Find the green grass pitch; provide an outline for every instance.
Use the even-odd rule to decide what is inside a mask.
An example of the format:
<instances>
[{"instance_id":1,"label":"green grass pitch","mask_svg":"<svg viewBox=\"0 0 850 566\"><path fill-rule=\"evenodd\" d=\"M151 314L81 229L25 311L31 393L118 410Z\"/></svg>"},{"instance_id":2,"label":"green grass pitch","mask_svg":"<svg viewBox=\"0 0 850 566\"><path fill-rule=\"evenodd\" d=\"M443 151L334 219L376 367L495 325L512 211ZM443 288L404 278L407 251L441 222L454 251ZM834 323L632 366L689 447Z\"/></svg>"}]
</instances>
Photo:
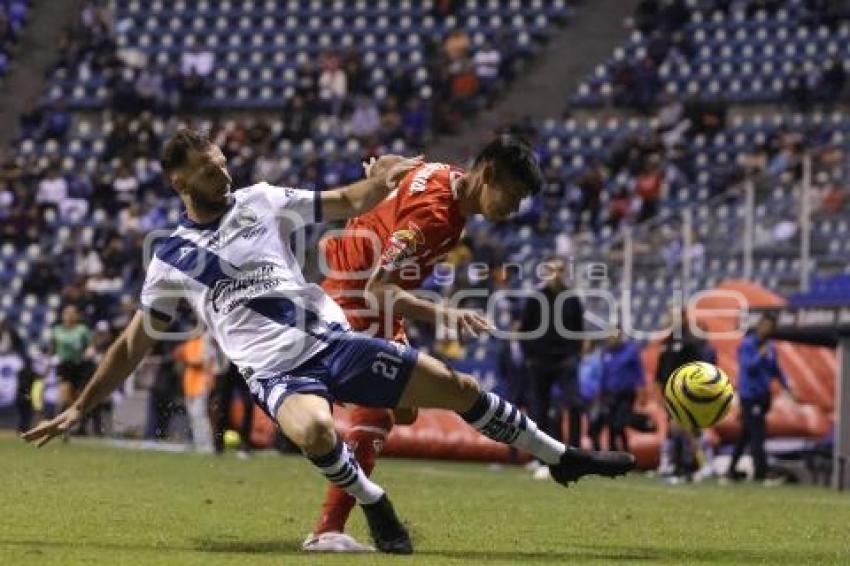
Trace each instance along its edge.
<instances>
[{"instance_id":1,"label":"green grass pitch","mask_svg":"<svg viewBox=\"0 0 850 566\"><path fill-rule=\"evenodd\" d=\"M244 462L235 458L128 450L87 443L52 443L39 451L8 435L0 437L0 565L45 564L248 564L252 566L291 564L558 564L569 563L594 564L850 564L850 497L820 488L701 485L669 487L637 476L619 480L586 479L566 490L550 482L536 482L518 468L491 469L482 465L384 459L375 476L388 490L413 535L417 553L413 557L304 555L298 547L314 521L324 488L323 479L302 458L260 455ZM358 538L366 538L365 523L357 509L350 529Z\"/></svg>"}]
</instances>

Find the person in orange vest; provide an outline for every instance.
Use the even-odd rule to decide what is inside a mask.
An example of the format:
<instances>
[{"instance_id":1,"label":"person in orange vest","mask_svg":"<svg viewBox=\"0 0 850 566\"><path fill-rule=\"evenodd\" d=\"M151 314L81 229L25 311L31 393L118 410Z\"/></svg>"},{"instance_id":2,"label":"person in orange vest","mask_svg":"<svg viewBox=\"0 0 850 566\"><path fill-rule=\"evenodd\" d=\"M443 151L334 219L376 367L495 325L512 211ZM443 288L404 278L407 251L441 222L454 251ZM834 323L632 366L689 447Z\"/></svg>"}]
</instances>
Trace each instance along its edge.
<instances>
[{"instance_id":1,"label":"person in orange vest","mask_svg":"<svg viewBox=\"0 0 850 566\"><path fill-rule=\"evenodd\" d=\"M213 357L215 353L206 334L199 333L176 348L174 352L175 359L182 367L182 382L186 408L189 417L193 444L197 451L207 453L213 452L212 435L208 406L209 393L212 387L214 361Z\"/></svg>"}]
</instances>

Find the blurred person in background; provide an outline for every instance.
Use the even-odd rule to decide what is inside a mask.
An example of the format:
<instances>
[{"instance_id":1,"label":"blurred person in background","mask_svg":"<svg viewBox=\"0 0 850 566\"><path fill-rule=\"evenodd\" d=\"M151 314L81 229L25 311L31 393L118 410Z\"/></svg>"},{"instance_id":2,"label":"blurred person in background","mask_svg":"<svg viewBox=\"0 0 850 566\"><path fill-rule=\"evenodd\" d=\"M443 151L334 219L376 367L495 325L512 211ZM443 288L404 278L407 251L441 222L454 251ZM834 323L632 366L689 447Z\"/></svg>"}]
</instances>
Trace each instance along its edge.
<instances>
[{"instance_id":1,"label":"blurred person in background","mask_svg":"<svg viewBox=\"0 0 850 566\"><path fill-rule=\"evenodd\" d=\"M91 374L96 366L100 363L109 347L115 339L108 321L101 320L96 323L91 343L87 348L84 355L87 366L86 374ZM93 410L83 422L81 429L86 430L86 423L90 420L92 424L92 431L95 436L103 436L111 431L111 419L113 402L116 396L121 396L116 391L111 398L106 399Z\"/></svg>"},{"instance_id":2,"label":"blurred person in background","mask_svg":"<svg viewBox=\"0 0 850 566\"><path fill-rule=\"evenodd\" d=\"M17 413L17 430L21 432L28 429L32 424L32 407L31 394L33 379L30 362L20 337L17 332L4 317L0 322L0 407L14 405Z\"/></svg>"},{"instance_id":3,"label":"blurred person in background","mask_svg":"<svg viewBox=\"0 0 850 566\"><path fill-rule=\"evenodd\" d=\"M215 362L215 352L211 345L209 336L197 331L193 337L179 345L173 352L174 359L178 365L178 369L182 374L182 386L186 410L189 418L194 448L199 452L208 453L213 452L212 433L210 422L208 401L213 379Z\"/></svg>"},{"instance_id":4,"label":"blurred person in background","mask_svg":"<svg viewBox=\"0 0 850 566\"><path fill-rule=\"evenodd\" d=\"M580 339L565 335L564 330L577 334L583 331L584 308L579 297L572 293L568 294L565 299L561 295L569 290L567 283L566 262L563 258L549 259L544 285L538 289L546 304L531 297L526 303L520 325L521 332L531 332L543 329L540 337L522 341L531 391L531 415L545 432L558 440L562 439L562 407L553 399L553 387L560 386L569 417L569 430L568 445L575 447L580 446L582 405L578 381L578 368L581 355L582 343Z\"/></svg>"},{"instance_id":5,"label":"blurred person in background","mask_svg":"<svg viewBox=\"0 0 850 566\"><path fill-rule=\"evenodd\" d=\"M702 361L713 363L708 357L716 358L708 351L711 347L706 340L700 338L700 332L694 332L696 323L680 305L674 305L668 312L670 333L661 341L655 379L656 383L662 396L668 379L676 369L690 362ZM696 467L697 455L697 440L691 432L682 427L673 419L668 418L667 434L662 446L658 474L674 483L690 480Z\"/></svg>"},{"instance_id":6,"label":"blurred person in background","mask_svg":"<svg viewBox=\"0 0 850 566\"><path fill-rule=\"evenodd\" d=\"M216 383L212 398L213 399L214 429L213 436L215 452L222 455L225 450L224 434L229 427L230 419L230 410L234 396L238 396L242 406L242 417L238 429L240 440L240 446L237 452L237 458L244 459L249 456L251 447L251 433L253 425L254 403L249 389L245 381L238 372L238 368L217 348Z\"/></svg>"},{"instance_id":7,"label":"blurred person in background","mask_svg":"<svg viewBox=\"0 0 850 566\"><path fill-rule=\"evenodd\" d=\"M607 408L601 398L602 373L604 368L602 358L603 350L598 342L591 340L585 340L582 348L582 357L579 369L579 386L585 414L587 415L588 433L594 450L601 450L600 438L602 430L607 420Z\"/></svg>"},{"instance_id":8,"label":"blurred person in background","mask_svg":"<svg viewBox=\"0 0 850 566\"><path fill-rule=\"evenodd\" d=\"M39 422L43 419L52 419L58 412L60 400L60 385L57 373L58 358L51 352L51 346L47 341L32 347L30 351L30 357L35 378L32 394L34 412L35 410L34 421Z\"/></svg>"},{"instance_id":9,"label":"blurred person in background","mask_svg":"<svg viewBox=\"0 0 850 566\"><path fill-rule=\"evenodd\" d=\"M80 320L80 315L76 306L67 304L62 311L62 321L53 327L51 331L53 350L58 359L57 373L60 381L60 405L63 410L72 404L76 397L88 380L92 367L86 357L86 351L92 342L92 333L88 326Z\"/></svg>"},{"instance_id":10,"label":"blurred person in background","mask_svg":"<svg viewBox=\"0 0 850 566\"><path fill-rule=\"evenodd\" d=\"M629 451L626 429L632 422L634 406L638 391L644 384L644 370L640 355L641 350L637 343L626 336L619 327L608 339L606 347L602 356L603 367L601 385L601 393L608 407L609 441L609 450L621 450L627 452Z\"/></svg>"},{"instance_id":11,"label":"blurred person in background","mask_svg":"<svg viewBox=\"0 0 850 566\"><path fill-rule=\"evenodd\" d=\"M787 378L779 364L778 354L771 338L776 328L776 317L769 313L765 313L760 318L755 328L747 333L738 349L739 376L737 381L738 397L740 401L741 433L734 447L732 457L725 479L734 481L744 477L736 468L745 448L749 446L754 464L754 480L769 485L777 483L777 478L768 478L767 458L764 446L766 438L766 417L772 402L770 386L773 379L777 379L785 392L796 403L797 401L789 386Z\"/></svg>"},{"instance_id":12,"label":"blurred person in background","mask_svg":"<svg viewBox=\"0 0 850 566\"><path fill-rule=\"evenodd\" d=\"M151 372L153 378L151 383L147 384L149 389L147 418L145 428L145 438L151 440L163 440L168 438L171 420L176 410L176 404L179 394L179 379L170 349L170 344L163 341L156 344L147 363L155 363L159 367Z\"/></svg>"}]
</instances>

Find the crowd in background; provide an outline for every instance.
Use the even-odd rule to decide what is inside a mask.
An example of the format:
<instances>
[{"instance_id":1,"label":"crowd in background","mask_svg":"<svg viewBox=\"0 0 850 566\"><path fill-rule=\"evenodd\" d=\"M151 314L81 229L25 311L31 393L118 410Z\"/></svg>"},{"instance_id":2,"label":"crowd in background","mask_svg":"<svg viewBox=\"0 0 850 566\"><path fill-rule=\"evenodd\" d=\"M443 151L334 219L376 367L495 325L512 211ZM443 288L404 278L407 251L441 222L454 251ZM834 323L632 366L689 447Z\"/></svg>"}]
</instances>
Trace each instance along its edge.
<instances>
[{"instance_id":1,"label":"crowd in background","mask_svg":"<svg viewBox=\"0 0 850 566\"><path fill-rule=\"evenodd\" d=\"M663 64L677 65L690 62L697 53L686 25L691 21L693 9L683 0L642 0L636 8L632 24L647 40L645 52L641 58L627 59L618 63L613 70L613 104L648 114L663 102L664 90L659 70ZM830 59L819 65L798 65L787 85L784 98L792 108L804 111L812 108L816 104L831 106L843 96L846 84L846 73L842 60ZM825 25L831 28L850 18L850 5L843 1L803 0L796 3L801 10L801 22L806 25L815 26ZM750 20L760 10L771 16L789 3L784 0L713 0L711 9L729 13L744 10ZM703 1L701 8L707 7Z\"/></svg>"},{"instance_id":2,"label":"crowd in background","mask_svg":"<svg viewBox=\"0 0 850 566\"><path fill-rule=\"evenodd\" d=\"M6 74L13 54L18 50L18 46L23 28L26 23L29 8L28 5L28 0L0 0L0 79Z\"/></svg>"}]
</instances>

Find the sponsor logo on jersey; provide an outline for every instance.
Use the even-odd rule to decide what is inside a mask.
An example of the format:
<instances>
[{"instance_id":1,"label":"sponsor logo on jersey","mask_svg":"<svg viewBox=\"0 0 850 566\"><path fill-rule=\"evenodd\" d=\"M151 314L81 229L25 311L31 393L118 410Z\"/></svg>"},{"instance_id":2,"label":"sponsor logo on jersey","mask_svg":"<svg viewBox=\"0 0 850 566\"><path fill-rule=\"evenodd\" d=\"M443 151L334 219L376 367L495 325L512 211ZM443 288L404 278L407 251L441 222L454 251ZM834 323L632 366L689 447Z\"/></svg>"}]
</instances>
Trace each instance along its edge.
<instances>
[{"instance_id":1,"label":"sponsor logo on jersey","mask_svg":"<svg viewBox=\"0 0 850 566\"><path fill-rule=\"evenodd\" d=\"M397 230L391 234L386 248L384 252L383 261L384 265L391 268L398 267L400 263L414 256L419 249L425 244L425 237L421 230L416 224L411 222L406 229Z\"/></svg>"},{"instance_id":2,"label":"sponsor logo on jersey","mask_svg":"<svg viewBox=\"0 0 850 566\"><path fill-rule=\"evenodd\" d=\"M235 220L237 225L241 227L247 227L256 224L258 220L258 216L256 212L249 208L245 207L240 209L236 216Z\"/></svg>"},{"instance_id":3,"label":"sponsor logo on jersey","mask_svg":"<svg viewBox=\"0 0 850 566\"><path fill-rule=\"evenodd\" d=\"M272 263L261 263L256 265L240 266L239 270L234 276L218 281L209 296L210 301L214 312L226 315L253 298L264 295L279 288L288 278Z\"/></svg>"},{"instance_id":4,"label":"sponsor logo on jersey","mask_svg":"<svg viewBox=\"0 0 850 566\"><path fill-rule=\"evenodd\" d=\"M438 163L429 163L419 169L416 173L411 183L409 191L412 194L424 191L427 187L427 184L432 174L438 171L448 169L449 165Z\"/></svg>"}]
</instances>

